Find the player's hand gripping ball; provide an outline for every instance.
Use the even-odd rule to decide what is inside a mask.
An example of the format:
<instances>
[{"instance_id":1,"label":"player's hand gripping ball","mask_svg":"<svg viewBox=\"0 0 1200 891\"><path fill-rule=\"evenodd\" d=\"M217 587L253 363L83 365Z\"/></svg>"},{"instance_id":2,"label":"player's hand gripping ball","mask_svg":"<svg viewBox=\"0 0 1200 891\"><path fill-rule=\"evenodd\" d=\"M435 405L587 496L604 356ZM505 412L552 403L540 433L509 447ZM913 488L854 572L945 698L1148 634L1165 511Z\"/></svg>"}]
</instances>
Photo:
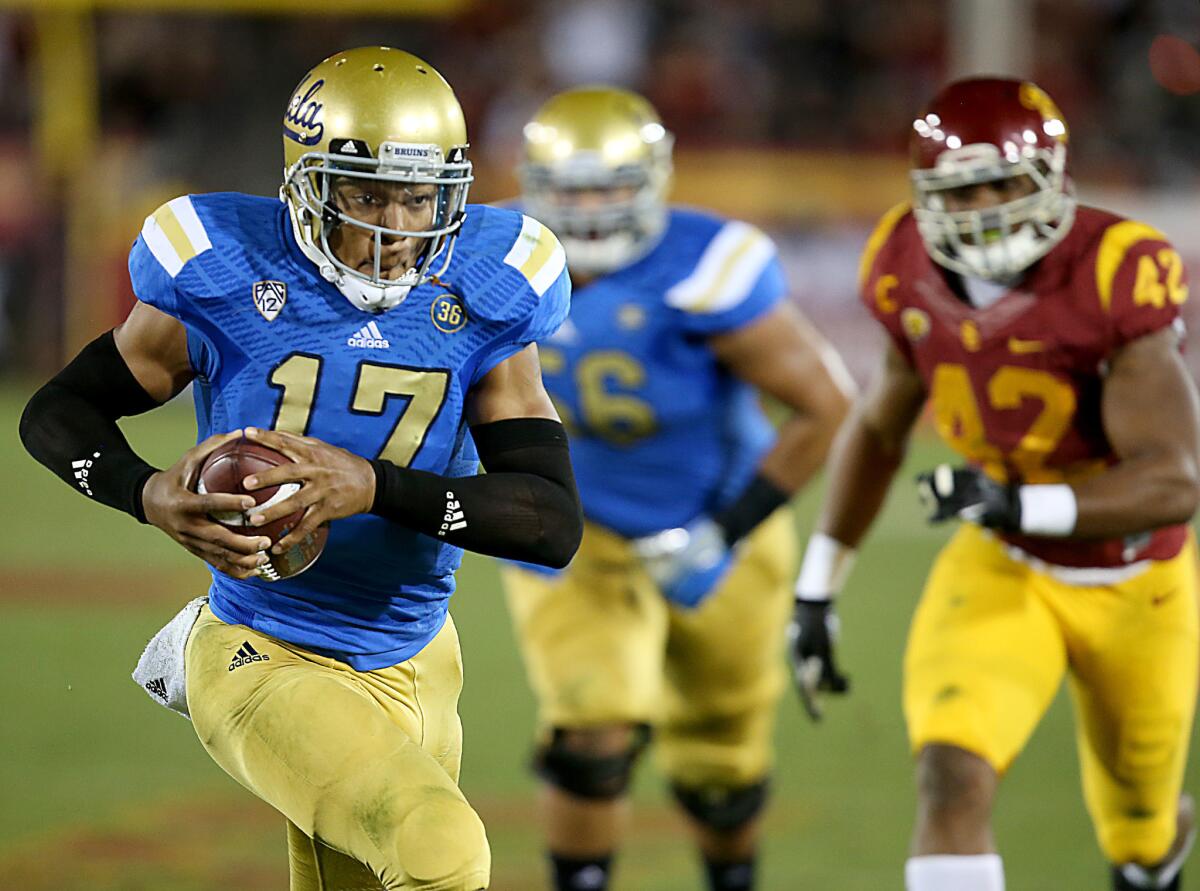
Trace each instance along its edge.
<instances>
[{"instance_id":1,"label":"player's hand gripping ball","mask_svg":"<svg viewBox=\"0 0 1200 891\"><path fill-rule=\"evenodd\" d=\"M239 436L213 451L203 463L197 476L196 491L202 494L218 492L252 496L256 502L256 510L278 503L298 491L301 484L290 483L253 490L244 489L243 480L248 476L292 461L288 456L268 447ZM257 570L259 576L269 581L275 581L297 575L312 565L322 552L327 539L328 526L321 526L281 554L266 553L270 560ZM302 520L303 508L260 527L251 526L249 521L250 511L213 514L211 518L237 534L269 537L273 545L278 542Z\"/></svg>"}]
</instances>

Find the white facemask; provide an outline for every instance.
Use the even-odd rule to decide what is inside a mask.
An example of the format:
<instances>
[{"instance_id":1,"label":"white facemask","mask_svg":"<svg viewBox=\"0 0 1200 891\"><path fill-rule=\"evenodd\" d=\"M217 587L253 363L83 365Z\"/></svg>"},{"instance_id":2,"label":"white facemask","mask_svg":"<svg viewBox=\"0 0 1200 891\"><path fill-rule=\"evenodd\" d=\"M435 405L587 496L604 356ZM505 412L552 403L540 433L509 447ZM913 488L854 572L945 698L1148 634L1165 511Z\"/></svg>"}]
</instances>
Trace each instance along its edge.
<instances>
[{"instance_id":1,"label":"white facemask","mask_svg":"<svg viewBox=\"0 0 1200 891\"><path fill-rule=\"evenodd\" d=\"M301 237L294 213L292 219L293 229L302 252L314 263L325 280L335 285L351 304L363 311L377 313L390 309L402 302L417 281L405 282L417 278L417 270L410 270L393 285L380 286L357 276L351 276L340 270L311 242Z\"/></svg>"}]
</instances>

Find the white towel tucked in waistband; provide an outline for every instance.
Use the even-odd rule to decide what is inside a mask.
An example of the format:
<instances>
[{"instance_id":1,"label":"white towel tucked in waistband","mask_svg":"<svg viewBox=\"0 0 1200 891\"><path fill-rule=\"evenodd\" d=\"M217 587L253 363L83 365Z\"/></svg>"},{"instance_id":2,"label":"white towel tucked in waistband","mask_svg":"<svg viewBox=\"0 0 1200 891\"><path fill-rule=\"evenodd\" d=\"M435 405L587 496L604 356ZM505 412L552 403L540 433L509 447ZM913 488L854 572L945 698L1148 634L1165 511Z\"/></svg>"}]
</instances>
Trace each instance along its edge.
<instances>
[{"instance_id":1,"label":"white towel tucked in waistband","mask_svg":"<svg viewBox=\"0 0 1200 891\"><path fill-rule=\"evenodd\" d=\"M169 709L190 719L186 698L184 655L186 643L202 607L209 599L205 596L192 600L151 639L138 661L132 677L155 701Z\"/></svg>"}]
</instances>

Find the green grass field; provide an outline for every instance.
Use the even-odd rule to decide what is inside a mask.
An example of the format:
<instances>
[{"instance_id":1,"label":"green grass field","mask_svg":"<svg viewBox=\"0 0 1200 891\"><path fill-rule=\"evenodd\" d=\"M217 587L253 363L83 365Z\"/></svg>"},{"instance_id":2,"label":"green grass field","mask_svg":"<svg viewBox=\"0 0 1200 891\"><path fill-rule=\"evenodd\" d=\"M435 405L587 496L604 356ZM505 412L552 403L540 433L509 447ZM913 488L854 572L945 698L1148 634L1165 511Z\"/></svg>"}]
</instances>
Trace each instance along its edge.
<instances>
[{"instance_id":1,"label":"green grass field","mask_svg":"<svg viewBox=\"0 0 1200 891\"><path fill-rule=\"evenodd\" d=\"M0 550L0 888L24 891L196 891L282 889L287 886L282 821L209 762L186 722L157 707L128 678L142 645L182 602L204 590L206 572L162 534L84 500L28 459L16 438L23 388L0 388L0 450L5 508ZM830 888L853 891L899 888L913 805L912 782L899 703L901 653L908 620L928 564L945 533L926 530L909 485L898 486L857 567L843 603L843 662L854 678L854 695L832 705L823 726L808 725L790 691L780 708L776 791L765 844L762 889ZM486 559L467 558L453 609L463 642L467 684L461 705L465 734L463 787L488 825L494 855L494 890L517 891L542 887L543 868L532 808L533 784L525 768L533 707L522 677L494 568ZM1081 804L1069 709L1061 696L1002 788L996 824L1011 889L1104 889L1108 881ZM619 861L616 888L679 891L702 888L701 874L650 760L639 773L634 831ZM168 464L194 437L190 407L181 403L129 424L130 437L150 460ZM912 472L938 457L932 445L920 445L910 460ZM816 501L811 492L804 498L804 530ZM1200 792L1195 768L1187 786Z\"/></svg>"}]
</instances>

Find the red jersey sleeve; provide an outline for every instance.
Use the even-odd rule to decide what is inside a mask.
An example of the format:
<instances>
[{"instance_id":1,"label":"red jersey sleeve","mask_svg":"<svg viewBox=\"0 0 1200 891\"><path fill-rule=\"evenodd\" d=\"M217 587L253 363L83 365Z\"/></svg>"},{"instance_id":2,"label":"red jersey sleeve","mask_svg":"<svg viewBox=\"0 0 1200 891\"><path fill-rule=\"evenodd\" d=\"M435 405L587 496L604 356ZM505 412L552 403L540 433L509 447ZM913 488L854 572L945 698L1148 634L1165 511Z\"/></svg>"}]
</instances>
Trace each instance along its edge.
<instances>
[{"instance_id":1,"label":"red jersey sleeve","mask_svg":"<svg viewBox=\"0 0 1200 891\"><path fill-rule=\"evenodd\" d=\"M1180 314L1180 308L1189 295L1187 273L1180 256L1161 232L1142 222L1124 220L1108 227L1102 236L1096 258L1096 284L1099 303L1108 320L1110 335L1110 349L1116 349L1131 341L1173 324Z\"/></svg>"},{"instance_id":2,"label":"red jersey sleeve","mask_svg":"<svg viewBox=\"0 0 1200 891\"><path fill-rule=\"evenodd\" d=\"M868 240L860 260L858 282L860 299L874 318L885 328L894 347L910 364L914 363L910 340L903 331L901 304L895 291L900 282L895 271L896 237L897 227L909 213L909 203L902 203L889 210L881 219Z\"/></svg>"}]
</instances>

